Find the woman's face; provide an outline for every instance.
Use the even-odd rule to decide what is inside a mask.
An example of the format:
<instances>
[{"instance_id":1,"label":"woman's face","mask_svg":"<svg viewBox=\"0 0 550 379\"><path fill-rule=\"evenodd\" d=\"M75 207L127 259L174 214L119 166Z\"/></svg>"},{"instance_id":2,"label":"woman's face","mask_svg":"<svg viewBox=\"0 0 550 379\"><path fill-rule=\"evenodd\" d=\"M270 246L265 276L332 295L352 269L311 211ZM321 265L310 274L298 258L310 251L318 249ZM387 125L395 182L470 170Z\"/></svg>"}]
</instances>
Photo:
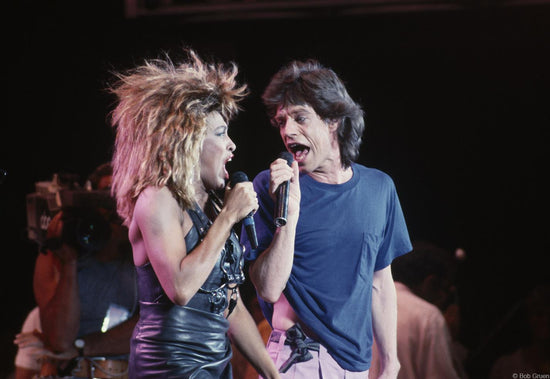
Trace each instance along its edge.
<instances>
[{"instance_id":1,"label":"woman's face","mask_svg":"<svg viewBox=\"0 0 550 379\"><path fill-rule=\"evenodd\" d=\"M219 112L211 112L206 119L207 128L206 135L202 147L200 158L200 170L201 180L205 189L208 190L214 189L215 190L225 188L225 181L230 177L226 168L226 163L232 159L236 146L233 141L229 138L228 131L228 125L223 119Z\"/></svg>"}]
</instances>

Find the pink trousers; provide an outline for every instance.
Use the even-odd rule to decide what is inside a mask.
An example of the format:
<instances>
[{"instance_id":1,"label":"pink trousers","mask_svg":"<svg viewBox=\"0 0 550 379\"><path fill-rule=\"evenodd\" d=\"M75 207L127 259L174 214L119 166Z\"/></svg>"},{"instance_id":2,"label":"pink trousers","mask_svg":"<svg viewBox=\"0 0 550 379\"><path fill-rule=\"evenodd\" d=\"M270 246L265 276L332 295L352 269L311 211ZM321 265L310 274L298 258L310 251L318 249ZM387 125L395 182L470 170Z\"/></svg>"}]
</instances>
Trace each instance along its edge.
<instances>
[{"instance_id":1,"label":"pink trousers","mask_svg":"<svg viewBox=\"0 0 550 379\"><path fill-rule=\"evenodd\" d=\"M338 364L321 344L318 351L309 351L314 358L307 361L292 364L286 373L281 373L281 379L368 379L368 370L360 372L354 372L343 369ZM285 344L286 336L284 330L274 329L271 334L266 347L270 356L275 363L276 366L279 370L287 361L292 353L291 347Z\"/></svg>"}]
</instances>

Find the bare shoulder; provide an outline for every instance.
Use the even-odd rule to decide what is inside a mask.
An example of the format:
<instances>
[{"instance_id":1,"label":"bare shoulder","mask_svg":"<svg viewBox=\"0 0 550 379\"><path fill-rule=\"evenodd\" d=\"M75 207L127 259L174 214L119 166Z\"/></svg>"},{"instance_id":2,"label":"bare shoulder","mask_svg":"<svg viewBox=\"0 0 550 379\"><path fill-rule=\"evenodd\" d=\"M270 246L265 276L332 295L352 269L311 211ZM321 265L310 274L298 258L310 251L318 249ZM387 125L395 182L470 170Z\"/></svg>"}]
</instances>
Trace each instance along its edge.
<instances>
[{"instance_id":1,"label":"bare shoulder","mask_svg":"<svg viewBox=\"0 0 550 379\"><path fill-rule=\"evenodd\" d=\"M149 261L151 252L146 246L153 244L160 244L164 246L158 250L166 251L165 246L168 240L178 240L178 234L181 233L184 217L184 213L176 200L168 188L164 187L148 187L141 192L136 201L133 214L132 220L129 227L129 235L133 250L134 262L138 267ZM143 242L147 240L147 245Z\"/></svg>"},{"instance_id":2,"label":"bare shoulder","mask_svg":"<svg viewBox=\"0 0 550 379\"><path fill-rule=\"evenodd\" d=\"M136 208L138 206L147 208L152 205L162 205L166 203L171 201L175 201L174 197L168 188L164 186L160 187L149 186L142 191L139 195L136 202Z\"/></svg>"},{"instance_id":3,"label":"bare shoulder","mask_svg":"<svg viewBox=\"0 0 550 379\"><path fill-rule=\"evenodd\" d=\"M133 223L137 224L140 230L152 228L152 230L167 230L167 226L173 227L177 225L182 226L185 219L185 213L169 189L165 187L147 187L139 196L135 205L133 217Z\"/></svg>"},{"instance_id":4,"label":"bare shoulder","mask_svg":"<svg viewBox=\"0 0 550 379\"><path fill-rule=\"evenodd\" d=\"M137 198L134 210L134 217L138 219L144 217L149 218L153 217L154 218L166 213L167 211L172 210L179 209L178 203L170 191L167 187L148 187L143 190ZM163 210L163 212L159 212L159 208Z\"/></svg>"}]
</instances>

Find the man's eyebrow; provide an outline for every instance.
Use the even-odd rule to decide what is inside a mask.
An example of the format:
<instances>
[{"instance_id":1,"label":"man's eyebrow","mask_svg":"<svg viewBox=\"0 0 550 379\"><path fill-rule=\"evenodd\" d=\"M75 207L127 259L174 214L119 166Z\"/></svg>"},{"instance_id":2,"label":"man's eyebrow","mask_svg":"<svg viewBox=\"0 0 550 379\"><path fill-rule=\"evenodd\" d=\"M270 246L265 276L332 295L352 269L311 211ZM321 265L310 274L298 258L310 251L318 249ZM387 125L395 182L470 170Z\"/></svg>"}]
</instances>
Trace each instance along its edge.
<instances>
[{"instance_id":1,"label":"man's eyebrow","mask_svg":"<svg viewBox=\"0 0 550 379\"><path fill-rule=\"evenodd\" d=\"M292 115L299 113L311 113L310 109L304 106L300 105L301 106L297 106L290 111L289 110L289 114L293 114Z\"/></svg>"},{"instance_id":2,"label":"man's eyebrow","mask_svg":"<svg viewBox=\"0 0 550 379\"><path fill-rule=\"evenodd\" d=\"M305 112L308 112L308 110L306 107L302 106L297 106L293 108L286 111L286 115L293 116L294 116L297 114ZM280 117L285 117L283 116L277 116Z\"/></svg>"}]
</instances>

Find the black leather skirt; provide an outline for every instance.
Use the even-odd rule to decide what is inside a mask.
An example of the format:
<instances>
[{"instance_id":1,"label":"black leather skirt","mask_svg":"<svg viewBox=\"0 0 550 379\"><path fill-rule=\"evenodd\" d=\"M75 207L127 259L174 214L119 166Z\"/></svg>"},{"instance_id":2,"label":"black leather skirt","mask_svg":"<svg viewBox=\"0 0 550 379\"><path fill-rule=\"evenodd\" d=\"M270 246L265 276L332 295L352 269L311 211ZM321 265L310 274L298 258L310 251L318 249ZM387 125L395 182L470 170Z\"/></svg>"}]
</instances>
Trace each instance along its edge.
<instances>
[{"instance_id":1,"label":"black leather skirt","mask_svg":"<svg viewBox=\"0 0 550 379\"><path fill-rule=\"evenodd\" d=\"M164 378L195 379L232 379L230 360L232 356L231 345L227 336L227 332L229 325L228 321L221 315L172 304L142 303L140 305L140 319L135 328L131 342L131 351L129 363L129 379L151 378L160 379Z\"/></svg>"}]
</instances>

